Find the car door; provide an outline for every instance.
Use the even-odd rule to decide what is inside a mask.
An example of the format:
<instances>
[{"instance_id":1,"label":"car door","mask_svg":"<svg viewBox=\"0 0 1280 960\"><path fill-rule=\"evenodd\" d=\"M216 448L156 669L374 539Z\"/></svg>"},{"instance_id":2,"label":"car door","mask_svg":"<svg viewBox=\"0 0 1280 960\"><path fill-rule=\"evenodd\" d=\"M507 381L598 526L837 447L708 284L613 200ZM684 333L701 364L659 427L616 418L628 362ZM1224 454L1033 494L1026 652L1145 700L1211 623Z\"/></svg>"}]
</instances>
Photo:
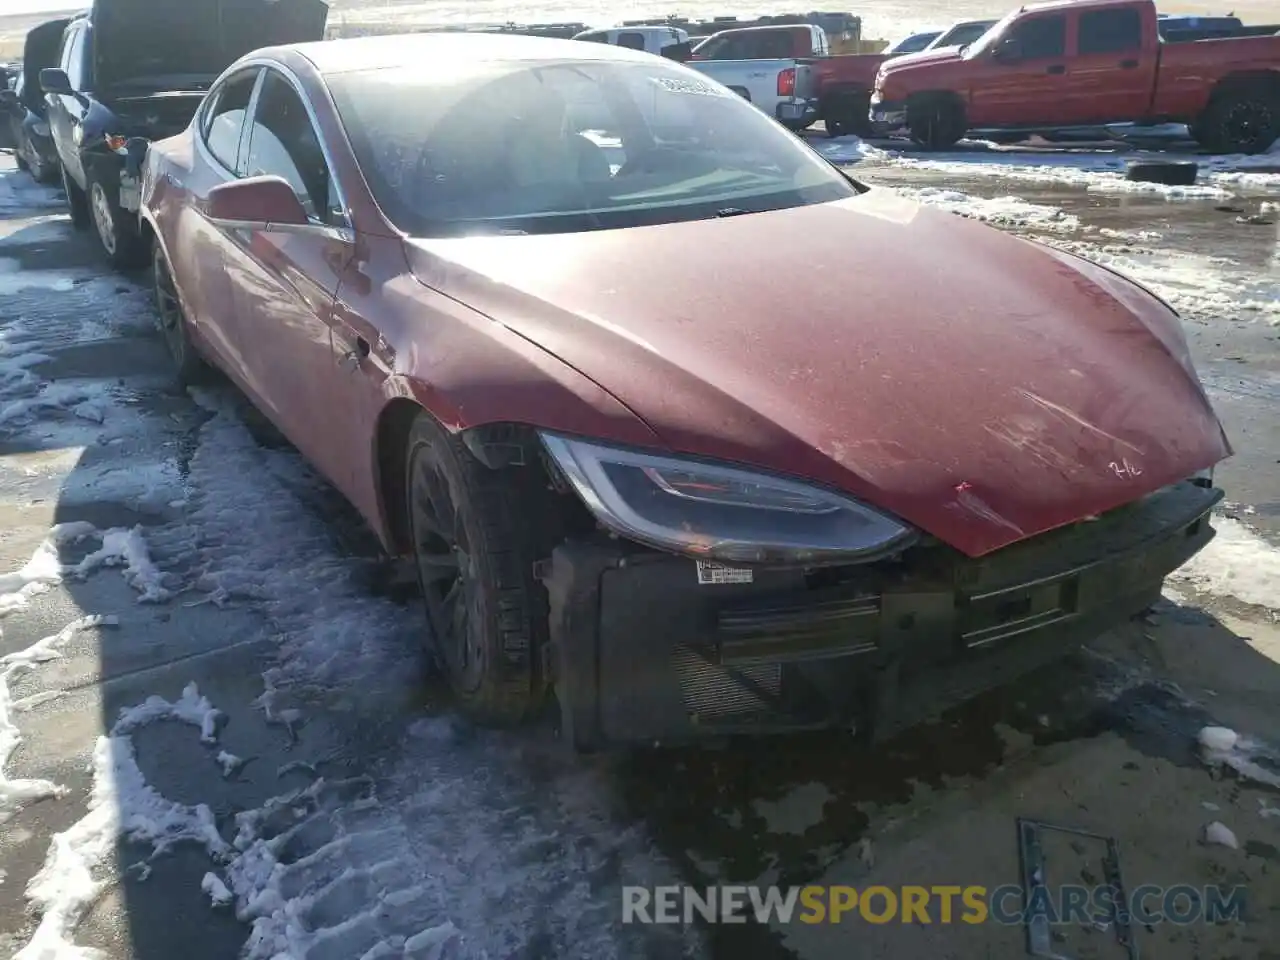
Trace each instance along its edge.
<instances>
[{"instance_id":1,"label":"car door","mask_svg":"<svg viewBox=\"0 0 1280 960\"><path fill-rule=\"evenodd\" d=\"M47 94L45 98L48 112L47 117L60 161L75 183L84 186L85 178L75 140L77 130L86 110L73 96ZM87 77L87 26L85 20L74 21L66 28L59 54L58 65L66 74L73 90L82 90Z\"/></svg>"},{"instance_id":2,"label":"car door","mask_svg":"<svg viewBox=\"0 0 1280 960\"><path fill-rule=\"evenodd\" d=\"M969 114L971 126L1010 126L1053 125L1067 122L1064 98L1068 86L1067 39L1067 20L1062 12L1025 16L1012 24L999 43L1016 40L1022 53L1014 59L999 59L1000 43L972 79Z\"/></svg>"},{"instance_id":3,"label":"car door","mask_svg":"<svg viewBox=\"0 0 1280 960\"><path fill-rule=\"evenodd\" d=\"M1155 40L1145 45L1141 10L1136 6L1119 6L1080 11L1075 18L1075 55L1070 66L1067 103L1073 122L1082 123L1140 119L1147 115L1154 90L1159 48Z\"/></svg>"},{"instance_id":4,"label":"car door","mask_svg":"<svg viewBox=\"0 0 1280 960\"><path fill-rule=\"evenodd\" d=\"M244 175L244 128L262 77L262 67L250 66L227 75L212 88L198 112L193 133L197 160L184 182L176 184L170 174L170 185L186 193L190 202L170 205L177 222L161 224L174 276L181 278L183 299L188 321L205 344L218 355L220 365L238 381L243 377L244 358L241 353L238 311L233 297L229 271L238 258L228 255L228 240L221 229L210 222L203 213L203 203L213 187Z\"/></svg>"},{"instance_id":5,"label":"car door","mask_svg":"<svg viewBox=\"0 0 1280 960\"><path fill-rule=\"evenodd\" d=\"M339 280L355 254L354 239L342 194L301 83L281 69L269 66L265 71L245 133L243 169L245 177L276 175L290 182L307 212L313 229L286 231L256 228L227 231L225 246L229 278L236 304L236 337L247 390L286 436L341 490L348 487L343 438L332 430L335 368L331 327Z\"/></svg>"}]
</instances>

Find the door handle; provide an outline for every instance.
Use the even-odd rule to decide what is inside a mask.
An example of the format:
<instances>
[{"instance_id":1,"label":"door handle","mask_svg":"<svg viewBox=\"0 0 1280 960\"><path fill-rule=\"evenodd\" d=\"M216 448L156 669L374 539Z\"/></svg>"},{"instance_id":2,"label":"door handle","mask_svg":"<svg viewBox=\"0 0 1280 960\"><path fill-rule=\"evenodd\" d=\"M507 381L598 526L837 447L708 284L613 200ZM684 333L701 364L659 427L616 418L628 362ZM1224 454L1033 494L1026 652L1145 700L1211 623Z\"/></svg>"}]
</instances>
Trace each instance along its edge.
<instances>
[{"instance_id":1,"label":"door handle","mask_svg":"<svg viewBox=\"0 0 1280 960\"><path fill-rule=\"evenodd\" d=\"M1136 69L1139 65L1139 61L1135 59L1127 59L1120 62L1119 66L1123 69Z\"/></svg>"},{"instance_id":2,"label":"door handle","mask_svg":"<svg viewBox=\"0 0 1280 960\"><path fill-rule=\"evenodd\" d=\"M1048 66L1045 71L1047 74L1058 75L1064 74L1066 70L1065 65L1059 64Z\"/></svg>"}]
</instances>

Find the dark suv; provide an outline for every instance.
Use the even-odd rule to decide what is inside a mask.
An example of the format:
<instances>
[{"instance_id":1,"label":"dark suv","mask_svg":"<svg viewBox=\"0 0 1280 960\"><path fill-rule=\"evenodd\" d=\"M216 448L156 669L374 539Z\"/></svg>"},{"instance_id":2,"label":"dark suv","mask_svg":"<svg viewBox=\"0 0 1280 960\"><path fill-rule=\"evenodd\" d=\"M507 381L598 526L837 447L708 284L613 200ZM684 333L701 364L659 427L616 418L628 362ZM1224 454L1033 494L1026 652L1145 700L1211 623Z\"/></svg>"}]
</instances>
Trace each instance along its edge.
<instances>
[{"instance_id":1,"label":"dark suv","mask_svg":"<svg viewBox=\"0 0 1280 960\"><path fill-rule=\"evenodd\" d=\"M74 225L81 228L94 226L109 260L120 269L141 265L149 255L138 226L139 182L126 166L130 151L185 130L212 81L235 60L252 50L277 44L323 39L329 6L320 0L113 0L95 0L91 11L71 20L64 31L56 65L40 71L48 118Z\"/></svg>"}]
</instances>

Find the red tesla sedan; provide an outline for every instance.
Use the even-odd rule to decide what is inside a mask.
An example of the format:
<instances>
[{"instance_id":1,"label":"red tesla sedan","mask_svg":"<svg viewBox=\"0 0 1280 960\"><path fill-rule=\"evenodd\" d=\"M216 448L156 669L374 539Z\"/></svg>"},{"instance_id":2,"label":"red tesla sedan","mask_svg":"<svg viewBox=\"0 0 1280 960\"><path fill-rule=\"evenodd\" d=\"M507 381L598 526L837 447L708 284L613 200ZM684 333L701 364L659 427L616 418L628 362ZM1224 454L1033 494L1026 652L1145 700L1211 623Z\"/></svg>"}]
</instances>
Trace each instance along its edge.
<instances>
[{"instance_id":1,"label":"red tesla sedan","mask_svg":"<svg viewBox=\"0 0 1280 960\"><path fill-rule=\"evenodd\" d=\"M1104 267L854 182L736 95L680 64L619 47L507 36L442 34L348 40L258 50L225 71L185 133L152 146L144 168L144 216L152 234L159 323L183 379L219 366L369 520L390 552L416 557L430 625L424 632L463 709L482 722L519 722L553 701L575 745L840 725L877 738L1051 659L1147 607L1165 577L1211 539L1212 467L1232 452L1191 363L1178 316L1158 298Z\"/></svg>"}]
</instances>

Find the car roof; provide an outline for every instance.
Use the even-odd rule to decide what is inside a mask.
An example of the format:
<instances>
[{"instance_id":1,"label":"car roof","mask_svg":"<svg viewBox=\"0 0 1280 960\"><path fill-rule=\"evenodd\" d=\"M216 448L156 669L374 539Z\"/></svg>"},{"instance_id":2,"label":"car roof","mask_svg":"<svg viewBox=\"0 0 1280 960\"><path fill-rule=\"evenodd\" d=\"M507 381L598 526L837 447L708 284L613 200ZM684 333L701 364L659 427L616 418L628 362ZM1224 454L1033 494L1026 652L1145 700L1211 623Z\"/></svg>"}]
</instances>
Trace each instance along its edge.
<instances>
[{"instance_id":1,"label":"car roof","mask_svg":"<svg viewBox=\"0 0 1280 960\"><path fill-rule=\"evenodd\" d=\"M578 60L583 61L652 61L652 54L623 47L562 39L457 31L433 32L318 41L271 48L271 52L291 50L306 58L323 75L387 68L406 67L443 60L498 61Z\"/></svg>"},{"instance_id":2,"label":"car roof","mask_svg":"<svg viewBox=\"0 0 1280 960\"><path fill-rule=\"evenodd\" d=\"M815 29L816 25L808 23L780 23L743 27L733 27L718 31L714 36L726 33L737 33L784 30L810 30Z\"/></svg>"},{"instance_id":3,"label":"car roof","mask_svg":"<svg viewBox=\"0 0 1280 960\"><path fill-rule=\"evenodd\" d=\"M1040 2L1028 4L1021 7L1019 12L1032 12L1061 11L1065 12L1069 9L1095 9L1101 7L1135 6L1142 5L1136 0L1129 4L1124 4L1114 0L1047 0L1047 2Z\"/></svg>"}]
</instances>

